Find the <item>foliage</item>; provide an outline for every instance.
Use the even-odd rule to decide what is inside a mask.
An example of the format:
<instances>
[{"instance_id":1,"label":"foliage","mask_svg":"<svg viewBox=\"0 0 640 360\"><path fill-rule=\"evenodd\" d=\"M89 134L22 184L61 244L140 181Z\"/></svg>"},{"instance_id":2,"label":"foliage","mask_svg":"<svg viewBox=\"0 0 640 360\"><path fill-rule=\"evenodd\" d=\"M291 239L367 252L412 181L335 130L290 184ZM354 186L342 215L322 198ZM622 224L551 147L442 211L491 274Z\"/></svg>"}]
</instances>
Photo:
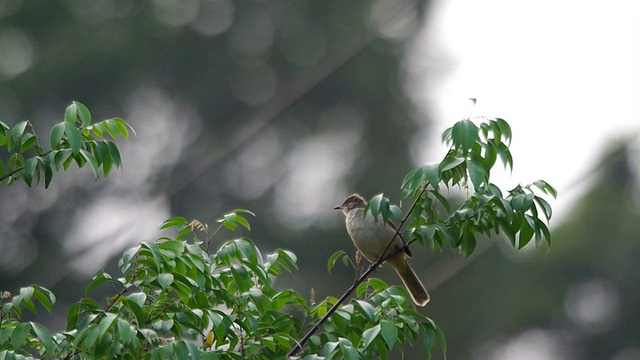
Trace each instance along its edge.
<instances>
[{"instance_id":1,"label":"foliage","mask_svg":"<svg viewBox=\"0 0 640 360\"><path fill-rule=\"evenodd\" d=\"M103 140L104 135L108 135L112 138L122 137L126 139L133 130L125 121L119 118L108 119L92 124L91 114L88 108L81 103L74 101L66 109L63 121L53 126L49 135L50 150L45 151L38 138L31 122L27 120L21 122L12 127L0 122L0 147L5 147L8 153L6 164L0 157L0 184L9 185L22 178L28 186L37 185L43 177L45 188L49 186L53 178L53 167L57 172L61 169L67 170L73 161L81 168L88 164L92 170L95 178L99 177L100 167L104 176L108 174L114 166L118 168L122 166L121 156L117 145L111 140Z\"/></svg>"},{"instance_id":2,"label":"foliage","mask_svg":"<svg viewBox=\"0 0 640 360\"><path fill-rule=\"evenodd\" d=\"M407 225L403 233L404 239L413 239L434 249L441 249L445 243L459 250L465 257L472 254L476 246L477 235L490 236L501 231L507 236L513 245L519 249L525 246L534 238L537 246L544 239L549 246L552 239L547 224L552 215L552 208L544 198L536 194L535 190L556 197L556 190L545 181L539 180L527 185L519 185L504 194L499 187L490 182L490 172L499 157L506 168L512 168L513 160L509 149L511 130L507 122L497 117L477 125L469 119L462 120L444 132L442 138L450 147L443 160L437 164L429 164L410 171L402 182L402 197L413 202L407 218ZM381 194L371 199L367 207L375 215L381 214L385 219L391 217L399 218L400 207L389 204L389 200ZM455 211L442 191L456 186L466 190L466 200Z\"/></svg>"},{"instance_id":3,"label":"foliage","mask_svg":"<svg viewBox=\"0 0 640 360\"><path fill-rule=\"evenodd\" d=\"M414 345L422 340L424 353L430 358L438 344L446 352L444 335L432 320L415 310L403 288L391 287L379 279L368 276L384 259L375 262L339 299L331 296L317 302L312 292L309 300L291 289L277 290L273 283L281 273L296 269L296 255L280 248L264 256L250 238L242 237L219 242L217 237L221 229L251 228L245 216L254 214L245 209L235 209L218 220L219 226L211 234L207 225L177 217L166 220L160 228L174 230L174 236L162 236L152 242L145 242L125 252L118 263L122 275L115 277L101 269L86 287L86 294L97 286L109 285L115 289L104 305L87 296L69 308L65 332L54 334L40 324L20 321L23 307L35 313L37 302L51 312L56 296L41 286L25 287L9 301L11 294L5 293L0 314L0 358L26 358L31 356L72 359L97 358L147 359L270 359L288 356L306 359L354 359L387 358L391 351L402 351L404 344ZM407 238L440 250L446 241L467 256L474 251L476 235L502 230L520 249L532 239L551 241L548 228L538 215L551 218L551 208L545 200L533 193L536 188L555 197L555 190L544 181L517 187L504 196L498 187L489 182L489 174L498 157L510 168L513 163L508 147L512 131L504 120L494 119L477 126L469 120L459 122L445 132L443 138L451 148L440 164L423 166L408 173L402 185L403 198L414 201L397 228ZM92 155L96 164L105 164L105 156L90 133L100 136L105 132L126 136L127 128L122 121L103 122L90 127L84 107L74 103L68 119L80 119L79 139L66 121L52 130L52 151L35 157L56 158L51 152L67 150L80 167L88 162L96 170L84 153ZM377 216L400 219L402 211L381 194L369 201L367 208ZM454 212L442 190L459 185L468 192L467 200ZM31 140L19 129L9 131L12 150ZM342 251L328 259L329 270L339 258L357 268L361 259L350 260ZM25 176L26 167L6 178ZM210 253L209 249L216 244L217 249ZM345 302L353 292L355 297Z\"/></svg>"}]
</instances>

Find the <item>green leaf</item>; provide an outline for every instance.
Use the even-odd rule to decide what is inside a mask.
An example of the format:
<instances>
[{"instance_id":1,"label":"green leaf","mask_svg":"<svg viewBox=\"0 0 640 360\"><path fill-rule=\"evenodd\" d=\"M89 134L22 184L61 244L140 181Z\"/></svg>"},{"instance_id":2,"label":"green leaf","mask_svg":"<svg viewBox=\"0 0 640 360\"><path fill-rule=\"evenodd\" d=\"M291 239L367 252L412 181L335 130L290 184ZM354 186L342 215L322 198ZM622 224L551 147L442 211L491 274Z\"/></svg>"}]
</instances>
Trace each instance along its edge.
<instances>
[{"instance_id":1,"label":"green leaf","mask_svg":"<svg viewBox=\"0 0 640 360\"><path fill-rule=\"evenodd\" d=\"M464 163L467 160L463 157L452 156L448 156L443 159L443 160L439 165L439 172L441 173L445 171L450 170Z\"/></svg>"},{"instance_id":2,"label":"green leaf","mask_svg":"<svg viewBox=\"0 0 640 360\"><path fill-rule=\"evenodd\" d=\"M460 250L464 258L465 257L466 258L472 254L475 249L476 245L476 241L474 236L471 232L465 231L461 240Z\"/></svg>"},{"instance_id":3,"label":"green leaf","mask_svg":"<svg viewBox=\"0 0 640 360\"><path fill-rule=\"evenodd\" d=\"M552 186L550 184L543 180L538 180L533 183L534 187L535 186L543 192L552 196L555 198L557 197L557 190Z\"/></svg>"},{"instance_id":4,"label":"green leaf","mask_svg":"<svg viewBox=\"0 0 640 360\"><path fill-rule=\"evenodd\" d=\"M82 137L79 130L77 128L74 123L66 122L64 123L65 128L64 132L67 138L70 147L74 155L78 153L82 146Z\"/></svg>"},{"instance_id":5,"label":"green leaf","mask_svg":"<svg viewBox=\"0 0 640 360\"><path fill-rule=\"evenodd\" d=\"M115 143L111 141L107 141L107 145L108 145L111 157L116 168L118 168L122 166L122 162L119 149Z\"/></svg>"},{"instance_id":6,"label":"green leaf","mask_svg":"<svg viewBox=\"0 0 640 360\"><path fill-rule=\"evenodd\" d=\"M510 126L506 121L500 118L495 118L497 119L494 119L500 129L501 134L508 144L510 143L512 134Z\"/></svg>"},{"instance_id":7,"label":"green leaf","mask_svg":"<svg viewBox=\"0 0 640 360\"><path fill-rule=\"evenodd\" d=\"M79 303L74 303L69 309L67 313L66 322L66 331L69 331L75 328L76 328L82 308L82 305Z\"/></svg>"},{"instance_id":8,"label":"green leaf","mask_svg":"<svg viewBox=\"0 0 640 360\"><path fill-rule=\"evenodd\" d=\"M371 323L375 322L376 314L376 309L369 303L365 301L360 300L356 300L355 302L362 311L363 314L367 316L368 321L373 322Z\"/></svg>"},{"instance_id":9,"label":"green leaf","mask_svg":"<svg viewBox=\"0 0 640 360\"><path fill-rule=\"evenodd\" d=\"M103 123L105 128L112 138L116 139L120 133L121 130L117 123L115 119L108 119L101 122Z\"/></svg>"},{"instance_id":10,"label":"green leaf","mask_svg":"<svg viewBox=\"0 0 640 360\"><path fill-rule=\"evenodd\" d=\"M22 138L20 142L21 143L20 148L20 152L24 152L34 145L37 141L37 137L34 135L30 133L25 133Z\"/></svg>"},{"instance_id":11,"label":"green leaf","mask_svg":"<svg viewBox=\"0 0 640 360\"><path fill-rule=\"evenodd\" d=\"M11 344L14 349L19 349L25 342L31 330L31 326L27 323L21 323L16 326L11 335Z\"/></svg>"},{"instance_id":12,"label":"green leaf","mask_svg":"<svg viewBox=\"0 0 640 360\"><path fill-rule=\"evenodd\" d=\"M162 289L166 289L167 288L173 283L174 279L174 275L170 273L164 273L158 275L158 282Z\"/></svg>"},{"instance_id":13,"label":"green leaf","mask_svg":"<svg viewBox=\"0 0 640 360\"><path fill-rule=\"evenodd\" d=\"M33 331L33 332L45 349L44 355L53 355L53 353L56 349L56 344L51 334L48 329L43 326L39 324L34 322L29 322L30 325Z\"/></svg>"},{"instance_id":14,"label":"green leaf","mask_svg":"<svg viewBox=\"0 0 640 360\"><path fill-rule=\"evenodd\" d=\"M389 207L389 211L391 215L391 218L396 221L400 221L402 218L402 210L396 205L390 205Z\"/></svg>"},{"instance_id":15,"label":"green leaf","mask_svg":"<svg viewBox=\"0 0 640 360\"><path fill-rule=\"evenodd\" d=\"M116 314L112 313L105 313L105 315L100 321L98 327L98 336L101 337L109 330L116 320L118 316Z\"/></svg>"},{"instance_id":16,"label":"green leaf","mask_svg":"<svg viewBox=\"0 0 640 360\"><path fill-rule=\"evenodd\" d=\"M10 140L8 148L9 152L10 151L14 148L20 148L22 139L27 126L29 122L27 121L22 121L14 126L11 130Z\"/></svg>"},{"instance_id":17,"label":"green leaf","mask_svg":"<svg viewBox=\"0 0 640 360\"><path fill-rule=\"evenodd\" d=\"M501 143L497 144L496 148L497 154L500 158L502 162L504 165L505 169L509 168L507 169L513 170L513 159L509 149L508 148L505 144L501 142Z\"/></svg>"},{"instance_id":18,"label":"green leaf","mask_svg":"<svg viewBox=\"0 0 640 360\"><path fill-rule=\"evenodd\" d=\"M236 222L244 227L248 230L251 231L250 226L246 218L240 215L236 214Z\"/></svg>"},{"instance_id":19,"label":"green leaf","mask_svg":"<svg viewBox=\"0 0 640 360\"><path fill-rule=\"evenodd\" d=\"M372 327L365 330L362 335L363 348L366 349L373 343L379 334L381 330L381 328L380 324L376 324L376 325Z\"/></svg>"},{"instance_id":20,"label":"green leaf","mask_svg":"<svg viewBox=\"0 0 640 360\"><path fill-rule=\"evenodd\" d=\"M370 202L369 200L368 206L370 210L372 215L377 219L380 213L383 206L384 198L384 194L380 193L371 198Z\"/></svg>"},{"instance_id":21,"label":"green leaf","mask_svg":"<svg viewBox=\"0 0 640 360\"><path fill-rule=\"evenodd\" d=\"M386 344L388 349L392 349L395 344L398 340L398 330L396 326L393 322L386 320L382 320L380 324L382 337Z\"/></svg>"},{"instance_id":22,"label":"green leaf","mask_svg":"<svg viewBox=\"0 0 640 360\"><path fill-rule=\"evenodd\" d=\"M541 197L536 196L535 195L534 200L538 205L544 214L546 219L550 220L552 216L552 209L549 203Z\"/></svg>"},{"instance_id":23,"label":"green leaf","mask_svg":"<svg viewBox=\"0 0 640 360\"><path fill-rule=\"evenodd\" d=\"M120 133L124 139L128 139L129 135L129 131L130 132L134 134L134 136L136 135L134 129L127 123L122 119L120 118L113 118L113 119L118 127Z\"/></svg>"},{"instance_id":24,"label":"green leaf","mask_svg":"<svg viewBox=\"0 0 640 360\"><path fill-rule=\"evenodd\" d=\"M91 153L84 149L79 149L81 155L87 162L90 166L94 174L94 178L97 179L99 178L99 166L95 158Z\"/></svg>"},{"instance_id":25,"label":"green leaf","mask_svg":"<svg viewBox=\"0 0 640 360\"><path fill-rule=\"evenodd\" d=\"M469 175L475 190L479 190L483 182L486 182L488 175L484 168L482 164L477 161L473 159L467 159L467 167Z\"/></svg>"},{"instance_id":26,"label":"green leaf","mask_svg":"<svg viewBox=\"0 0 640 360\"><path fill-rule=\"evenodd\" d=\"M48 158L39 158L39 162L41 162L45 177L45 188L48 188L52 180L53 174L50 161Z\"/></svg>"},{"instance_id":27,"label":"green leaf","mask_svg":"<svg viewBox=\"0 0 640 360\"><path fill-rule=\"evenodd\" d=\"M83 104L79 102L73 100L72 105L75 105L76 109L76 113L83 127L88 127L91 123L91 114L88 108Z\"/></svg>"},{"instance_id":28,"label":"green leaf","mask_svg":"<svg viewBox=\"0 0 640 360\"><path fill-rule=\"evenodd\" d=\"M437 228L433 225L421 225L420 228L420 241L422 244L426 244L434 238Z\"/></svg>"},{"instance_id":29,"label":"green leaf","mask_svg":"<svg viewBox=\"0 0 640 360\"><path fill-rule=\"evenodd\" d=\"M518 239L518 249L521 249L529 243L534 233L534 230L530 224L528 220L529 216L530 215L525 215L525 218L527 221L523 221L519 232Z\"/></svg>"},{"instance_id":30,"label":"green leaf","mask_svg":"<svg viewBox=\"0 0 640 360\"><path fill-rule=\"evenodd\" d=\"M331 271L334 267L336 262L340 259L342 259L344 264L347 265L349 260L349 256L348 255L345 251L341 250L334 252L330 257L327 262L327 268L329 273L331 273Z\"/></svg>"},{"instance_id":31,"label":"green leaf","mask_svg":"<svg viewBox=\"0 0 640 360\"><path fill-rule=\"evenodd\" d=\"M463 150L466 151L471 149L479 139L478 134L478 127L470 120L466 119L458 122L453 126L451 133L454 146Z\"/></svg>"},{"instance_id":32,"label":"green leaf","mask_svg":"<svg viewBox=\"0 0 640 360\"><path fill-rule=\"evenodd\" d=\"M73 126L74 127L76 127L76 122L78 119L78 108L75 102L72 102L65 110L64 118L64 122Z\"/></svg>"},{"instance_id":33,"label":"green leaf","mask_svg":"<svg viewBox=\"0 0 640 360\"><path fill-rule=\"evenodd\" d=\"M54 294L49 290L41 286L37 285L33 285L34 291L33 296L36 297L46 310L51 313L53 304L56 302L56 298Z\"/></svg>"},{"instance_id":34,"label":"green leaf","mask_svg":"<svg viewBox=\"0 0 640 360\"><path fill-rule=\"evenodd\" d=\"M159 229L165 229L171 227L181 227L186 226L188 225L188 221L183 217L172 217L163 222L159 227Z\"/></svg>"},{"instance_id":35,"label":"green leaf","mask_svg":"<svg viewBox=\"0 0 640 360\"><path fill-rule=\"evenodd\" d=\"M116 329L120 339L124 345L131 343L135 336L135 332L131 329L131 325L126 321L118 317L116 324Z\"/></svg>"},{"instance_id":36,"label":"green leaf","mask_svg":"<svg viewBox=\"0 0 640 360\"><path fill-rule=\"evenodd\" d=\"M423 177L423 170L420 168L416 168L407 173L404 178L401 185L401 189L403 189L403 198L407 197L416 190L422 181Z\"/></svg>"},{"instance_id":37,"label":"green leaf","mask_svg":"<svg viewBox=\"0 0 640 360\"><path fill-rule=\"evenodd\" d=\"M113 280L112 276L102 270L99 270L93 277L91 281L87 286L85 289L85 295L89 293L92 289L101 284L105 282L112 282Z\"/></svg>"},{"instance_id":38,"label":"green leaf","mask_svg":"<svg viewBox=\"0 0 640 360\"><path fill-rule=\"evenodd\" d=\"M29 187L33 186L32 185L32 181L37 165L37 157L32 157L26 160L24 167L23 174L23 176L24 180Z\"/></svg>"},{"instance_id":39,"label":"green leaf","mask_svg":"<svg viewBox=\"0 0 640 360\"><path fill-rule=\"evenodd\" d=\"M65 163L70 160L73 153L71 149L61 149L57 151L56 151L54 155L54 165L57 171L65 167Z\"/></svg>"},{"instance_id":40,"label":"green leaf","mask_svg":"<svg viewBox=\"0 0 640 360\"><path fill-rule=\"evenodd\" d=\"M437 189L440 181L440 173L439 164L429 164L422 167L424 175L427 180L431 186L435 189Z\"/></svg>"}]
</instances>

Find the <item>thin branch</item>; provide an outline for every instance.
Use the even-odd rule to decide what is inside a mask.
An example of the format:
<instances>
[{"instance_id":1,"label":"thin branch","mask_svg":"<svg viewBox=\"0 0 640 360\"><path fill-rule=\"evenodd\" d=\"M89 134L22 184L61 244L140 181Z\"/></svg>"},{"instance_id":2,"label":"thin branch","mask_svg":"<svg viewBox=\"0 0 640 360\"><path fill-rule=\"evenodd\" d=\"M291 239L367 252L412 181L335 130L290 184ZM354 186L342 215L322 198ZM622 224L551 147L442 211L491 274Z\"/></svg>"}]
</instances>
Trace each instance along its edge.
<instances>
[{"instance_id":1,"label":"thin branch","mask_svg":"<svg viewBox=\"0 0 640 360\"><path fill-rule=\"evenodd\" d=\"M345 292L331 308L327 312L305 335L288 353L287 357L295 356L302 348L311 337L346 300L351 295L358 285L368 278L372 272L378 268L381 264L389 258L404 250L404 248L400 248L385 256L381 256L374 262L367 269ZM405 224L420 198L425 191L426 184L421 190L408 211L401 221L389 243L382 254L386 254L391 245L398 236L404 224Z\"/></svg>"}]
</instances>

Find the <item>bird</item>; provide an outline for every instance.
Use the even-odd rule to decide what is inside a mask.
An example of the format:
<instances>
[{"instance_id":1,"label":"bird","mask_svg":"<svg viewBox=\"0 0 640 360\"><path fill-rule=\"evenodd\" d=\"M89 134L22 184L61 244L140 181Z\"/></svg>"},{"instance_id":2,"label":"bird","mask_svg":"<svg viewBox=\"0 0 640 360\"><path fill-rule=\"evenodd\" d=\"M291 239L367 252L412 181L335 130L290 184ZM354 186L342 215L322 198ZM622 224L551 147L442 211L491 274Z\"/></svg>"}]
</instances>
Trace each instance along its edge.
<instances>
[{"instance_id":1,"label":"bird","mask_svg":"<svg viewBox=\"0 0 640 360\"><path fill-rule=\"evenodd\" d=\"M392 245L388 246L397 229L391 220L385 222L381 219L375 219L370 212L364 213L366 201L363 197L357 194L353 194L345 198L341 205L335 207L334 210L340 210L344 213L346 229L354 245L365 258L372 263L376 262L380 257L394 254L385 260L395 270L408 291L415 304L419 306L424 306L430 301L430 297L423 284L408 263L407 258L411 256L410 250L404 243L399 233L393 241ZM384 249L388 249L383 256Z\"/></svg>"}]
</instances>

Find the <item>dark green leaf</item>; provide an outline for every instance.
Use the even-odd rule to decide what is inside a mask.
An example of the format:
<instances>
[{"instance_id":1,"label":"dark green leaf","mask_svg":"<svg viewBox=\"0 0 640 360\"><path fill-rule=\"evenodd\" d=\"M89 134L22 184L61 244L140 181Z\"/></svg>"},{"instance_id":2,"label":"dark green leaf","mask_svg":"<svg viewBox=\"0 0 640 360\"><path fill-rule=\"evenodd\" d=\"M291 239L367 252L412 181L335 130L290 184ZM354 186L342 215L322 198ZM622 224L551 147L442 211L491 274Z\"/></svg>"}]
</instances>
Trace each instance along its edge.
<instances>
[{"instance_id":1,"label":"dark green leaf","mask_svg":"<svg viewBox=\"0 0 640 360\"><path fill-rule=\"evenodd\" d=\"M34 322L29 322L30 325L35 335L38 339L40 343L44 346L45 351L43 355L53 355L53 353L56 349L56 344L51 334L48 329L43 326L39 324Z\"/></svg>"},{"instance_id":2,"label":"dark green leaf","mask_svg":"<svg viewBox=\"0 0 640 360\"><path fill-rule=\"evenodd\" d=\"M475 249L476 245L476 241L474 235L467 230L463 233L463 237L462 237L460 246L460 250L462 254L465 258L471 255Z\"/></svg>"},{"instance_id":3,"label":"dark green leaf","mask_svg":"<svg viewBox=\"0 0 640 360\"><path fill-rule=\"evenodd\" d=\"M43 287L38 285L33 285L34 291L33 296L37 298L38 300L43 306L47 311L52 312L52 307L56 300L55 295L49 290Z\"/></svg>"},{"instance_id":4,"label":"dark green leaf","mask_svg":"<svg viewBox=\"0 0 640 360\"><path fill-rule=\"evenodd\" d=\"M452 139L454 146L461 149L465 151L470 150L475 144L478 139L478 127L470 120L466 119L458 122L453 126L452 131Z\"/></svg>"},{"instance_id":5,"label":"dark green leaf","mask_svg":"<svg viewBox=\"0 0 640 360\"><path fill-rule=\"evenodd\" d=\"M113 164L118 168L122 166L122 162L119 149L115 143L111 141L107 141L107 145L108 145L111 157L112 161L113 159Z\"/></svg>"},{"instance_id":6,"label":"dark green leaf","mask_svg":"<svg viewBox=\"0 0 640 360\"><path fill-rule=\"evenodd\" d=\"M30 133L25 133L21 139L20 152L24 152L34 145L37 141L37 137L34 135Z\"/></svg>"},{"instance_id":7,"label":"dark green leaf","mask_svg":"<svg viewBox=\"0 0 640 360\"><path fill-rule=\"evenodd\" d=\"M398 334L398 330L394 323L390 321L386 320L382 320L380 323L381 329L382 338L383 338L386 344L388 349L392 349L397 341Z\"/></svg>"},{"instance_id":8,"label":"dark green leaf","mask_svg":"<svg viewBox=\"0 0 640 360\"><path fill-rule=\"evenodd\" d=\"M32 180L35 172L36 172L37 163L37 159L36 157L32 157L27 159L24 166L23 175L24 180L29 187L33 186L32 185Z\"/></svg>"},{"instance_id":9,"label":"dark green leaf","mask_svg":"<svg viewBox=\"0 0 640 360\"><path fill-rule=\"evenodd\" d=\"M552 214L552 209L549 203L541 197L536 196L535 195L534 200L538 205L541 209L544 214L546 219L550 221Z\"/></svg>"},{"instance_id":10,"label":"dark green leaf","mask_svg":"<svg viewBox=\"0 0 640 360\"><path fill-rule=\"evenodd\" d=\"M479 190L483 183L488 179L488 175L484 167L477 161L473 159L467 159L467 167L470 178L475 190Z\"/></svg>"},{"instance_id":11,"label":"dark green leaf","mask_svg":"<svg viewBox=\"0 0 640 360\"><path fill-rule=\"evenodd\" d=\"M89 292L95 287L105 282L112 282L113 280L112 276L102 270L100 270L92 279L90 283L87 286L85 290L85 296Z\"/></svg>"},{"instance_id":12,"label":"dark green leaf","mask_svg":"<svg viewBox=\"0 0 640 360\"><path fill-rule=\"evenodd\" d=\"M430 164L422 167L423 172L425 177L431 186L435 189L439 188L438 183L439 185L440 179L440 173L439 164Z\"/></svg>"},{"instance_id":13,"label":"dark green leaf","mask_svg":"<svg viewBox=\"0 0 640 360\"><path fill-rule=\"evenodd\" d=\"M67 313L66 322L66 331L70 331L76 327L82 310L82 305L79 303L74 303L69 309Z\"/></svg>"},{"instance_id":14,"label":"dark green leaf","mask_svg":"<svg viewBox=\"0 0 640 360\"><path fill-rule=\"evenodd\" d=\"M74 123L65 122L65 133L68 142L73 154L77 154L82 146L82 136L77 128Z\"/></svg>"},{"instance_id":15,"label":"dark green leaf","mask_svg":"<svg viewBox=\"0 0 640 360\"><path fill-rule=\"evenodd\" d=\"M349 256L348 255L345 251L341 250L338 251L334 252L330 257L327 262L327 268L329 273L331 273L331 271L335 265L335 264L339 259L343 259L343 263L346 258L347 262L349 260ZM345 265L347 264L346 262Z\"/></svg>"},{"instance_id":16,"label":"dark green leaf","mask_svg":"<svg viewBox=\"0 0 640 360\"><path fill-rule=\"evenodd\" d=\"M518 236L518 249L521 249L529 243L534 233L534 230L529 223L529 221L523 221ZM525 219L529 217L528 215L525 215Z\"/></svg>"},{"instance_id":17,"label":"dark green leaf","mask_svg":"<svg viewBox=\"0 0 640 360\"><path fill-rule=\"evenodd\" d=\"M91 153L84 149L80 149L80 153L81 155L86 161L90 166L94 174L94 178L97 179L99 178L99 166L95 158Z\"/></svg>"},{"instance_id":18,"label":"dark green leaf","mask_svg":"<svg viewBox=\"0 0 640 360\"><path fill-rule=\"evenodd\" d=\"M422 168L416 168L411 171L406 175L404 179L401 187L402 191L402 198L404 199L413 196L414 193L418 191L421 186L424 179L424 173Z\"/></svg>"},{"instance_id":19,"label":"dark green leaf","mask_svg":"<svg viewBox=\"0 0 640 360\"><path fill-rule=\"evenodd\" d=\"M500 118L496 118L495 120L497 124L500 129L502 137L504 138L507 143L507 145L510 143L512 134L511 131L510 125L504 120Z\"/></svg>"},{"instance_id":20,"label":"dark green leaf","mask_svg":"<svg viewBox=\"0 0 640 360\"><path fill-rule=\"evenodd\" d=\"M39 158L39 160L42 164L42 167L44 171L45 181L45 188L48 188L52 180L53 174L52 168L51 167L51 163L49 159L50 158Z\"/></svg>"},{"instance_id":21,"label":"dark green leaf","mask_svg":"<svg viewBox=\"0 0 640 360\"><path fill-rule=\"evenodd\" d=\"M23 137L24 133L29 122L27 121L22 121L14 126L11 130L10 143L9 141L8 151L10 151L14 148L18 149L21 145L21 141Z\"/></svg>"},{"instance_id":22,"label":"dark green leaf","mask_svg":"<svg viewBox=\"0 0 640 360\"><path fill-rule=\"evenodd\" d=\"M555 199L557 196L557 190L552 186L550 184L543 180L537 180L532 184L542 191L554 197Z\"/></svg>"},{"instance_id":23,"label":"dark green leaf","mask_svg":"<svg viewBox=\"0 0 640 360\"><path fill-rule=\"evenodd\" d=\"M443 159L439 166L439 169L440 173L450 170L464 163L466 159L464 157L448 156Z\"/></svg>"},{"instance_id":24,"label":"dark green leaf","mask_svg":"<svg viewBox=\"0 0 640 360\"><path fill-rule=\"evenodd\" d=\"M513 161L512 156L509 149L508 148L504 143L499 143L496 147L497 154L500 158L505 167L506 170L507 168L511 170L513 169Z\"/></svg>"},{"instance_id":25,"label":"dark green leaf","mask_svg":"<svg viewBox=\"0 0 640 360\"><path fill-rule=\"evenodd\" d=\"M54 163L56 170L60 170L61 168L65 167L65 163L71 159L72 154L73 154L71 149L62 149L57 151L56 151L54 155Z\"/></svg>"}]
</instances>

